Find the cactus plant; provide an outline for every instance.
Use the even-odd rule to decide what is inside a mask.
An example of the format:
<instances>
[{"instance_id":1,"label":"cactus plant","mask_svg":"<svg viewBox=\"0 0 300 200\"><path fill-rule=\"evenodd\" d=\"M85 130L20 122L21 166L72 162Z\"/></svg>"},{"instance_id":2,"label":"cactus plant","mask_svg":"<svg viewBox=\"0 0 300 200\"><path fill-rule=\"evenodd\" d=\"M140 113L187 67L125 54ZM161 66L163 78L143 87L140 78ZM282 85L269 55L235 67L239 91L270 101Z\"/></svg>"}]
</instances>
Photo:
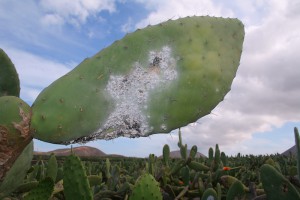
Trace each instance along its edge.
<instances>
[{"instance_id":1,"label":"cactus plant","mask_svg":"<svg viewBox=\"0 0 300 200\"><path fill-rule=\"evenodd\" d=\"M132 193L129 197L129 200L138 200L145 199L162 200L162 195L160 191L160 188L158 183L151 174L146 173L146 174L141 175L136 182L132 191Z\"/></svg>"},{"instance_id":2,"label":"cactus plant","mask_svg":"<svg viewBox=\"0 0 300 200\"><path fill-rule=\"evenodd\" d=\"M216 191L212 188L209 188L205 190L201 198L201 200L217 200L218 196Z\"/></svg>"},{"instance_id":3,"label":"cactus plant","mask_svg":"<svg viewBox=\"0 0 300 200\"><path fill-rule=\"evenodd\" d=\"M31 125L31 129L37 139L53 143L65 143L83 142L97 139L110 139L121 136L132 137L139 137L157 133L166 133L195 121L209 113L224 97L229 90L239 64L244 36L244 26L239 20L213 17L200 17L194 16L165 22L154 26L150 26L126 35L122 40L117 41L90 58L86 59L73 70L53 83L42 91L33 104L33 113Z\"/></svg>"},{"instance_id":4,"label":"cactus plant","mask_svg":"<svg viewBox=\"0 0 300 200\"><path fill-rule=\"evenodd\" d=\"M264 164L260 169L261 175L262 184L267 196L267 199L279 199L283 200L300 199L300 195L296 188L292 185L288 179L287 179L278 171L272 166L268 164Z\"/></svg>"},{"instance_id":5,"label":"cactus plant","mask_svg":"<svg viewBox=\"0 0 300 200\"><path fill-rule=\"evenodd\" d=\"M64 190L64 194L67 200L71 199L74 200L85 200L92 199L92 194L87 176L84 169L83 165L80 159L76 155L70 154L72 155L68 156L65 162L63 167L64 173L63 182Z\"/></svg>"},{"instance_id":6,"label":"cactus plant","mask_svg":"<svg viewBox=\"0 0 300 200\"><path fill-rule=\"evenodd\" d=\"M295 126L294 130L295 140L296 151L297 159L297 164L298 178L300 181L300 138L299 133L297 128Z\"/></svg>"},{"instance_id":7,"label":"cactus plant","mask_svg":"<svg viewBox=\"0 0 300 200\"><path fill-rule=\"evenodd\" d=\"M19 97L20 93L20 83L18 75L14 65L8 56L4 51L5 50L0 49L0 97L3 96L14 96Z\"/></svg>"},{"instance_id":8,"label":"cactus plant","mask_svg":"<svg viewBox=\"0 0 300 200\"><path fill-rule=\"evenodd\" d=\"M228 192L226 196L226 200L240 199L244 199L244 197L243 197L245 194L244 185L238 180L234 182L230 187Z\"/></svg>"},{"instance_id":9,"label":"cactus plant","mask_svg":"<svg viewBox=\"0 0 300 200\"><path fill-rule=\"evenodd\" d=\"M48 199L50 198L52 193L54 189L54 182L52 178L51 177L47 177L44 179L33 189L24 197L24 200L31 200L40 199L40 200L44 199Z\"/></svg>"},{"instance_id":10,"label":"cactus plant","mask_svg":"<svg viewBox=\"0 0 300 200\"><path fill-rule=\"evenodd\" d=\"M27 171L30 167L31 162L33 155L33 141L31 141L24 149L20 155L18 157L10 169L5 175L2 182L0 182L0 199L1 199L12 192L13 191L19 186L22 184Z\"/></svg>"},{"instance_id":11,"label":"cactus plant","mask_svg":"<svg viewBox=\"0 0 300 200\"><path fill-rule=\"evenodd\" d=\"M170 150L169 145L165 144L163 148L163 161L165 166L169 167L170 152Z\"/></svg>"},{"instance_id":12,"label":"cactus plant","mask_svg":"<svg viewBox=\"0 0 300 200\"><path fill-rule=\"evenodd\" d=\"M52 179L55 183L56 179L58 170L58 166L56 156L53 154L51 154L50 159L49 157L48 164L46 173L46 177L48 177L52 178Z\"/></svg>"},{"instance_id":13,"label":"cactus plant","mask_svg":"<svg viewBox=\"0 0 300 200\"><path fill-rule=\"evenodd\" d=\"M7 171L11 168L15 161L23 151L28 144L32 141L32 137L29 132L30 114L30 109L29 105L17 97L13 96L2 96L0 99L0 134L0 183L2 182L5 175ZM28 162L30 162L31 158L29 155Z\"/></svg>"}]
</instances>

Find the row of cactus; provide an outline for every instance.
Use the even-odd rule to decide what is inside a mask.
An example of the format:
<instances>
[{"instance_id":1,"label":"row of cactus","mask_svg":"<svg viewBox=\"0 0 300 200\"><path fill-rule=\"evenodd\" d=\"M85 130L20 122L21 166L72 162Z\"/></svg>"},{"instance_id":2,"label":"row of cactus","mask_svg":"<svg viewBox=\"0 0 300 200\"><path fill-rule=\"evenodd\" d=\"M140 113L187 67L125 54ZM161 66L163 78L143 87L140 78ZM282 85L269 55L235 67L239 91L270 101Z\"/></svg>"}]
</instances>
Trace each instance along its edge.
<instances>
[{"instance_id":1,"label":"row of cactus","mask_svg":"<svg viewBox=\"0 0 300 200\"><path fill-rule=\"evenodd\" d=\"M100 158L89 161L87 158L82 160L74 154L66 157L57 157L52 154L46 161L36 156L38 160L33 162L20 186L8 194L5 199L51 199L55 200L74 199L132 199L184 199L219 200L250 199L254 200L265 199L274 200L278 199L287 200L295 200L300 199L300 182L298 176L298 161L297 156L270 155L260 156L247 155L227 156L224 152L220 152L219 145L208 150L208 157L196 157L197 147L193 146L187 155L187 145L182 145L181 133L179 133L179 146L181 153L181 158L171 158L169 145L164 145L162 152L162 157L157 157L151 153L148 158ZM295 137L299 137L298 129L295 129Z\"/></svg>"}]
</instances>

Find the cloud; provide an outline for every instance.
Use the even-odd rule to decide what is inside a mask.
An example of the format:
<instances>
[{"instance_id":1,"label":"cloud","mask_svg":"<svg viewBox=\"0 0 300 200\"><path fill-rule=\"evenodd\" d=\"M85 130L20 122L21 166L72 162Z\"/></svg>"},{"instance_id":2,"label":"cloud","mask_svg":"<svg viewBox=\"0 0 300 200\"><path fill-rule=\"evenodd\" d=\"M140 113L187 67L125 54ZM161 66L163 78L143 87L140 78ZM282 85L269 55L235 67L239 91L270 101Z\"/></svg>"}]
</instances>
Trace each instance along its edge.
<instances>
[{"instance_id":1,"label":"cloud","mask_svg":"<svg viewBox=\"0 0 300 200\"><path fill-rule=\"evenodd\" d=\"M68 63L64 64L38 56L28 52L11 48L3 47L4 50L8 55L14 64L17 70L21 84L21 98L30 104L33 102L42 89L46 87L54 81L65 74L73 68L74 63Z\"/></svg>"},{"instance_id":2,"label":"cloud","mask_svg":"<svg viewBox=\"0 0 300 200\"><path fill-rule=\"evenodd\" d=\"M80 25L85 23L89 17L96 17L96 15L102 11L107 11L111 13L116 11L115 5L115 1L111 0L41 0L40 5L46 13L42 18L42 23L48 25L61 25L65 23L71 24L76 26L80 26Z\"/></svg>"},{"instance_id":3,"label":"cloud","mask_svg":"<svg viewBox=\"0 0 300 200\"><path fill-rule=\"evenodd\" d=\"M126 23L121 26L121 31L124 33L130 33L128 32L132 31L133 27L133 19L130 17L129 17Z\"/></svg>"},{"instance_id":4,"label":"cloud","mask_svg":"<svg viewBox=\"0 0 300 200\"><path fill-rule=\"evenodd\" d=\"M210 0L188 0L184 1L176 0L163 1L155 0L138 0L139 3L144 3L145 6L150 12L149 16L136 24L136 28L142 28L150 24L153 25L165 21L169 19L176 19L180 17L183 17L197 15L206 15L219 16L228 17L233 15L233 13L225 7L222 7L217 4L215 4Z\"/></svg>"}]
</instances>

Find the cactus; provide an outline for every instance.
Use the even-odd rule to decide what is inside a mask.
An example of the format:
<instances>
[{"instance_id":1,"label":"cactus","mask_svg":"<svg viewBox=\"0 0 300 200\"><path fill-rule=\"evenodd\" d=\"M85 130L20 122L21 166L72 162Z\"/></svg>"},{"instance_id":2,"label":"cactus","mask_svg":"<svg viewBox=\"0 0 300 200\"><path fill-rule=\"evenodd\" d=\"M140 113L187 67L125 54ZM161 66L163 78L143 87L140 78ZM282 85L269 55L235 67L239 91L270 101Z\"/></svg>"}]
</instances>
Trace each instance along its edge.
<instances>
[{"instance_id":1,"label":"cactus","mask_svg":"<svg viewBox=\"0 0 300 200\"><path fill-rule=\"evenodd\" d=\"M192 169L196 171L209 171L210 169L209 167L203 164L196 161L192 161L188 163L188 166Z\"/></svg>"},{"instance_id":2,"label":"cactus","mask_svg":"<svg viewBox=\"0 0 300 200\"><path fill-rule=\"evenodd\" d=\"M183 181L183 185L186 186L188 186L190 182L190 171L188 167L187 166L183 167L180 171L181 177Z\"/></svg>"},{"instance_id":3,"label":"cactus","mask_svg":"<svg viewBox=\"0 0 300 200\"><path fill-rule=\"evenodd\" d=\"M110 174L111 170L111 164L109 158L106 158L106 163L105 161L106 166L105 164L106 168L105 172L107 172L105 174L107 179L110 179L111 177L111 172Z\"/></svg>"},{"instance_id":4,"label":"cactus","mask_svg":"<svg viewBox=\"0 0 300 200\"><path fill-rule=\"evenodd\" d=\"M213 170L216 171L220 168L221 161L220 156L221 156L220 153L221 155L220 150L218 144L216 144L215 151L215 155L213 163Z\"/></svg>"},{"instance_id":5,"label":"cactus","mask_svg":"<svg viewBox=\"0 0 300 200\"><path fill-rule=\"evenodd\" d=\"M197 147L196 145L193 145L191 149L190 148L189 158L194 159L196 157L198 148Z\"/></svg>"},{"instance_id":6,"label":"cactus","mask_svg":"<svg viewBox=\"0 0 300 200\"><path fill-rule=\"evenodd\" d=\"M72 154L73 155L68 156L65 162L63 167L64 173L63 182L64 190L64 194L67 200L85 200L92 199L92 194L87 176L84 169L83 165L78 157Z\"/></svg>"},{"instance_id":7,"label":"cactus","mask_svg":"<svg viewBox=\"0 0 300 200\"><path fill-rule=\"evenodd\" d=\"M152 175L153 177L155 174L155 155L153 154L149 154L148 164L149 170L148 168L148 173Z\"/></svg>"},{"instance_id":8,"label":"cactus","mask_svg":"<svg viewBox=\"0 0 300 200\"><path fill-rule=\"evenodd\" d=\"M212 188L209 188L205 190L202 196L201 200L217 200L218 196L216 191Z\"/></svg>"},{"instance_id":9,"label":"cactus","mask_svg":"<svg viewBox=\"0 0 300 200\"><path fill-rule=\"evenodd\" d=\"M48 164L46 173L46 177L48 177L52 178L53 181L56 181L57 174L58 170L58 166L56 158L57 157L53 154L51 154L50 159L49 157Z\"/></svg>"},{"instance_id":10,"label":"cactus","mask_svg":"<svg viewBox=\"0 0 300 200\"><path fill-rule=\"evenodd\" d=\"M208 151L208 154L207 165L210 166L212 165L214 157L214 151L212 147L210 147Z\"/></svg>"},{"instance_id":11,"label":"cactus","mask_svg":"<svg viewBox=\"0 0 300 200\"><path fill-rule=\"evenodd\" d=\"M217 189L216 188L217 196L218 197L217 200L221 200L222 198L222 189L220 183L217 183L217 187L216 185Z\"/></svg>"},{"instance_id":12,"label":"cactus","mask_svg":"<svg viewBox=\"0 0 300 200\"><path fill-rule=\"evenodd\" d=\"M223 152L221 152L221 159L223 166L228 166L228 164L227 159L228 161L226 154Z\"/></svg>"},{"instance_id":13,"label":"cactus","mask_svg":"<svg viewBox=\"0 0 300 200\"><path fill-rule=\"evenodd\" d=\"M164 165L168 167L169 165L170 154L170 150L169 145L165 144L163 148L163 159Z\"/></svg>"},{"instance_id":14,"label":"cactus","mask_svg":"<svg viewBox=\"0 0 300 200\"><path fill-rule=\"evenodd\" d=\"M0 99L0 146L0 184L3 180L5 175L15 162L28 144L32 141L32 137L29 132L30 114L30 109L29 105L17 97L13 96L2 96ZM28 161L30 164L32 152L30 154L28 151ZM25 159L25 157L22 158Z\"/></svg>"},{"instance_id":15,"label":"cactus","mask_svg":"<svg viewBox=\"0 0 300 200\"><path fill-rule=\"evenodd\" d=\"M162 200L162 195L160 191L159 183L155 180L153 176L147 173L142 175L137 179L137 180L132 191L132 193L129 197L129 200L138 200L145 199L158 200Z\"/></svg>"},{"instance_id":16,"label":"cactus","mask_svg":"<svg viewBox=\"0 0 300 200\"><path fill-rule=\"evenodd\" d=\"M245 194L244 185L238 180L234 182L230 187L226 196L226 200L240 199L244 199L244 197L243 197Z\"/></svg>"},{"instance_id":17,"label":"cactus","mask_svg":"<svg viewBox=\"0 0 300 200\"><path fill-rule=\"evenodd\" d=\"M154 26L150 26L126 35L122 40L117 41L90 58L86 59L73 70L53 83L42 91L33 104L33 113L31 125L31 130L37 139L53 143L66 143L84 142L96 139L110 139L122 136L131 137L140 137L158 133L168 133L172 130L189 124L210 113L213 108L221 101L229 90L239 64L244 36L244 26L239 20L213 17L198 17L194 16L165 22Z\"/></svg>"},{"instance_id":18,"label":"cactus","mask_svg":"<svg viewBox=\"0 0 300 200\"><path fill-rule=\"evenodd\" d=\"M37 187L39 183L39 182L35 180L36 181L31 181L24 183L23 182L20 186L19 184L19 187L14 191L18 193L23 193L28 192Z\"/></svg>"},{"instance_id":19,"label":"cactus","mask_svg":"<svg viewBox=\"0 0 300 200\"><path fill-rule=\"evenodd\" d=\"M102 181L102 173L100 177L100 175L90 175L89 174L88 179L90 186L91 187L99 185L101 185Z\"/></svg>"},{"instance_id":20,"label":"cactus","mask_svg":"<svg viewBox=\"0 0 300 200\"><path fill-rule=\"evenodd\" d=\"M291 184L289 180L288 180L278 171L273 167L271 165L265 164L260 168L261 178L262 184L267 196L267 199L279 199L283 200L300 199L300 195L296 188Z\"/></svg>"},{"instance_id":21,"label":"cactus","mask_svg":"<svg viewBox=\"0 0 300 200\"><path fill-rule=\"evenodd\" d=\"M43 160L39 160L39 165L38 172L36 178L36 179L40 181L44 179L46 174L44 162Z\"/></svg>"},{"instance_id":22,"label":"cactus","mask_svg":"<svg viewBox=\"0 0 300 200\"><path fill-rule=\"evenodd\" d=\"M44 179L33 189L24 197L24 200L33 200L38 199L36 200L48 199L50 198L52 193L54 189L54 182L52 178L48 177L47 177Z\"/></svg>"},{"instance_id":23,"label":"cactus","mask_svg":"<svg viewBox=\"0 0 300 200\"><path fill-rule=\"evenodd\" d=\"M183 145L182 140L181 131L179 127L178 135L179 139L178 144L177 144L180 149L181 158L184 160L187 160L187 144Z\"/></svg>"},{"instance_id":24,"label":"cactus","mask_svg":"<svg viewBox=\"0 0 300 200\"><path fill-rule=\"evenodd\" d=\"M0 97L3 96L14 96L19 97L20 93L20 83L18 75L13 63L12 63L10 59L5 52L1 49L0 50Z\"/></svg>"},{"instance_id":25,"label":"cactus","mask_svg":"<svg viewBox=\"0 0 300 200\"><path fill-rule=\"evenodd\" d=\"M31 141L25 148L18 158L16 160L10 169L5 175L2 182L0 184L0 199L1 199L13 191L22 184L27 171L30 167L31 162L33 155L33 141Z\"/></svg>"},{"instance_id":26,"label":"cactus","mask_svg":"<svg viewBox=\"0 0 300 200\"><path fill-rule=\"evenodd\" d=\"M228 175L224 175L220 178L221 180L222 185L226 188L230 188L235 182L239 181L238 179L232 176ZM243 186L245 190L246 190L246 186Z\"/></svg>"},{"instance_id":27,"label":"cactus","mask_svg":"<svg viewBox=\"0 0 300 200\"><path fill-rule=\"evenodd\" d=\"M298 176L298 180L300 180L300 138L299 133L297 128L295 126L294 130L295 140L296 151L297 159L297 166Z\"/></svg>"}]
</instances>

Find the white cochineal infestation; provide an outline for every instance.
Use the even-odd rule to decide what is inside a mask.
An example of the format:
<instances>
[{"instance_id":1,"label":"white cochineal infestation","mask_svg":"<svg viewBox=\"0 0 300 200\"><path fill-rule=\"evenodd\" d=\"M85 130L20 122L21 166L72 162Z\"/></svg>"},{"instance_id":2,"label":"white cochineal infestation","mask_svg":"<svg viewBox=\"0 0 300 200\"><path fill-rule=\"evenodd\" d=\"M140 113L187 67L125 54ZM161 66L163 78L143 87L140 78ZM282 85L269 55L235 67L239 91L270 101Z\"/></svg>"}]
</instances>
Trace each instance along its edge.
<instances>
[{"instance_id":1,"label":"white cochineal infestation","mask_svg":"<svg viewBox=\"0 0 300 200\"><path fill-rule=\"evenodd\" d=\"M168 86L168 84L177 79L178 75L176 68L176 59L172 57L172 51L170 47L164 46L163 48L157 51L149 51L149 62L148 66L142 66L140 62L135 62L133 68L129 74L125 75L111 75L105 89L115 102L115 109L109 116L104 124L95 134L95 138L107 139L111 139L122 136L129 137L135 137L146 136L153 128L148 123L150 116L145 114L144 110L147 110L147 106L149 98L149 93L153 90ZM165 124L161 124L161 129L163 130L167 128Z\"/></svg>"}]
</instances>

